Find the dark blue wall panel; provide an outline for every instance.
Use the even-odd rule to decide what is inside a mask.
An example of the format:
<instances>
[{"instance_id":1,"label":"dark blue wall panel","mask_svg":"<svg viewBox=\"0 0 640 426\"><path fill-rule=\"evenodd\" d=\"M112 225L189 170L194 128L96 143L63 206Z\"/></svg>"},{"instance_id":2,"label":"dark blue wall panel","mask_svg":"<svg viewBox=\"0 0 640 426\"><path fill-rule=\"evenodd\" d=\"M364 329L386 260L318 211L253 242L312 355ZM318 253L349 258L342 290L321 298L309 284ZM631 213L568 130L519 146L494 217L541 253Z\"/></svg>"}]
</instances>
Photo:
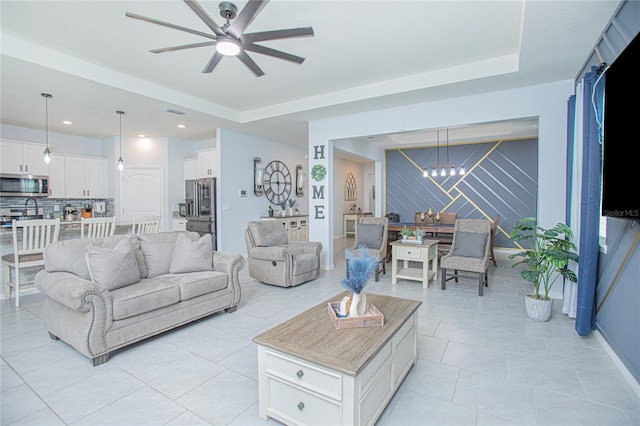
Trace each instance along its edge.
<instances>
[{"instance_id":1,"label":"dark blue wall panel","mask_svg":"<svg viewBox=\"0 0 640 426\"><path fill-rule=\"evenodd\" d=\"M495 246L515 248L507 236L516 220L526 216L537 217L537 182L538 170L537 139L528 139L448 146L449 162L459 167L464 166L467 172L464 176L423 177L422 169L431 167L438 163L437 147L393 150L386 151L386 213L399 213L401 221L412 222L415 212L426 211L431 207L436 211L458 212L458 218L495 218L498 213L501 217ZM446 150L440 146L440 163L447 163Z\"/></svg>"}]
</instances>

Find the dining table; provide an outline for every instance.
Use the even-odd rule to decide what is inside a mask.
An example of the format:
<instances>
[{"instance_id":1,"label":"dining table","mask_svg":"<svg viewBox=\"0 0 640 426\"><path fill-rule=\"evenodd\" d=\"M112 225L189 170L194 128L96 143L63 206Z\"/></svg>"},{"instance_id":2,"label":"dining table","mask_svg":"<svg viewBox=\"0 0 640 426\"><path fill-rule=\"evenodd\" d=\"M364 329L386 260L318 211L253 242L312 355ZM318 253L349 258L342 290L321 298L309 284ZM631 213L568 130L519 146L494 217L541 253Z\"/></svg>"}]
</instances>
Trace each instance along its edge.
<instances>
[{"instance_id":1,"label":"dining table","mask_svg":"<svg viewBox=\"0 0 640 426\"><path fill-rule=\"evenodd\" d=\"M392 262L392 254L391 243L397 239L397 234L405 226L411 231L419 229L425 232L429 236L427 237L438 241L438 251L444 254L451 248L452 239L454 231L454 224L429 223L415 222L388 222L388 260Z\"/></svg>"},{"instance_id":2,"label":"dining table","mask_svg":"<svg viewBox=\"0 0 640 426\"><path fill-rule=\"evenodd\" d=\"M454 234L454 224L423 223L419 222L390 222L388 225L388 231L394 232L398 232L405 226L412 231L418 229L420 229L426 233L437 234Z\"/></svg>"}]
</instances>

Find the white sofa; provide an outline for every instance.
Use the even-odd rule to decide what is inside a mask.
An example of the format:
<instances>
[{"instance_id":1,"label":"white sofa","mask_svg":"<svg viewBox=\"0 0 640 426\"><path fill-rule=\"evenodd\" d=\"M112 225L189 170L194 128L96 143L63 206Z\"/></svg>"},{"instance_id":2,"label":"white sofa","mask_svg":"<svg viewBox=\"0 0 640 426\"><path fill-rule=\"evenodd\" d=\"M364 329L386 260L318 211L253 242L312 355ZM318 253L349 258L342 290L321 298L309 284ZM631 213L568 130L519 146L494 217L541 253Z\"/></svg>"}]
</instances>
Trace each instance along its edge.
<instances>
[{"instance_id":1,"label":"white sofa","mask_svg":"<svg viewBox=\"0 0 640 426\"><path fill-rule=\"evenodd\" d=\"M50 245L44 252L45 269L35 276L35 285L46 297L43 307L42 319L52 339L61 339L92 360L94 366L108 361L111 353L115 350L222 310L234 312L240 300L241 294L238 274L245 264L242 255L212 251L211 236L200 237L197 233L180 231L150 234L87 239L66 240Z\"/></svg>"}]
</instances>

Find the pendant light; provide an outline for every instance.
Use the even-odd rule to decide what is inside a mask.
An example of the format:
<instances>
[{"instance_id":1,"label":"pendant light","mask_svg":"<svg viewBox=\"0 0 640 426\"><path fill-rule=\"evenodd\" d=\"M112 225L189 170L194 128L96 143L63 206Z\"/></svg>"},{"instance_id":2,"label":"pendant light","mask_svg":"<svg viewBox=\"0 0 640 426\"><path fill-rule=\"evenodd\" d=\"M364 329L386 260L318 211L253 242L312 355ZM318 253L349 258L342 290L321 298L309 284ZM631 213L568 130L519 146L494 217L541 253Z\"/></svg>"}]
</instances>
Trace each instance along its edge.
<instances>
[{"instance_id":1,"label":"pendant light","mask_svg":"<svg viewBox=\"0 0 640 426\"><path fill-rule=\"evenodd\" d=\"M120 120L119 144L119 148L120 156L118 160L118 170L121 171L124 169L124 164L122 156L122 115L125 114L123 111L116 111L116 112L120 117L119 122Z\"/></svg>"},{"instance_id":2,"label":"pendant light","mask_svg":"<svg viewBox=\"0 0 640 426\"><path fill-rule=\"evenodd\" d=\"M45 133L46 147L43 153L44 153L44 160L47 165L49 164L51 160L50 155L51 152L49 148L48 137L48 99L52 97L52 95L47 93L41 93L41 96L45 98Z\"/></svg>"},{"instance_id":3,"label":"pendant light","mask_svg":"<svg viewBox=\"0 0 640 426\"><path fill-rule=\"evenodd\" d=\"M464 175L466 172L463 166L461 166L459 171L457 174L455 165L449 162L449 130L447 127L446 132L446 163L442 164L440 163L439 154L439 128L437 131L437 158L438 162L431 170L431 177L435 178L439 176L441 177L452 176L457 176L455 174ZM429 174L426 168L423 171L423 177L428 177Z\"/></svg>"}]
</instances>

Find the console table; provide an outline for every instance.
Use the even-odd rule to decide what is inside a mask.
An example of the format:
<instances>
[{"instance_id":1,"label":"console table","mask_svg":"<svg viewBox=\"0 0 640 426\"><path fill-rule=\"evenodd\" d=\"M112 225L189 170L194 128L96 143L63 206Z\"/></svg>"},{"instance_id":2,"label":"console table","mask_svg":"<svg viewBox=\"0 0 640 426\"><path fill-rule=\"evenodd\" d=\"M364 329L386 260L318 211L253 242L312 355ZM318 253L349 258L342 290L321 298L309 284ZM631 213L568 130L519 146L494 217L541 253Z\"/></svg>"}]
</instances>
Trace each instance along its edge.
<instances>
[{"instance_id":1,"label":"console table","mask_svg":"<svg viewBox=\"0 0 640 426\"><path fill-rule=\"evenodd\" d=\"M427 288L428 284L431 279L437 280L438 240L423 240L422 244L418 244L404 243L400 240L391 243L392 251L392 284L396 284L398 278L402 279L418 281L422 282L423 288ZM422 263L422 268L413 268L408 266L410 261ZM402 268L398 267L398 261L402 261ZM431 269L428 268L431 261Z\"/></svg>"},{"instance_id":2,"label":"console table","mask_svg":"<svg viewBox=\"0 0 640 426\"><path fill-rule=\"evenodd\" d=\"M327 303L341 300L349 292L344 292L253 338L258 347L259 415L265 421L270 417L286 424L367 425L374 424L416 360L417 311L421 301L367 293L368 301L378 308L384 316L384 326L376 327L336 329L327 312Z\"/></svg>"},{"instance_id":3,"label":"console table","mask_svg":"<svg viewBox=\"0 0 640 426\"><path fill-rule=\"evenodd\" d=\"M345 237L352 236L356 236L356 225L358 222L360 217L367 216L374 216L369 212L368 213L350 214L346 214L348 213L343 214L343 223L344 235ZM352 222L352 227L347 226Z\"/></svg>"}]
</instances>

